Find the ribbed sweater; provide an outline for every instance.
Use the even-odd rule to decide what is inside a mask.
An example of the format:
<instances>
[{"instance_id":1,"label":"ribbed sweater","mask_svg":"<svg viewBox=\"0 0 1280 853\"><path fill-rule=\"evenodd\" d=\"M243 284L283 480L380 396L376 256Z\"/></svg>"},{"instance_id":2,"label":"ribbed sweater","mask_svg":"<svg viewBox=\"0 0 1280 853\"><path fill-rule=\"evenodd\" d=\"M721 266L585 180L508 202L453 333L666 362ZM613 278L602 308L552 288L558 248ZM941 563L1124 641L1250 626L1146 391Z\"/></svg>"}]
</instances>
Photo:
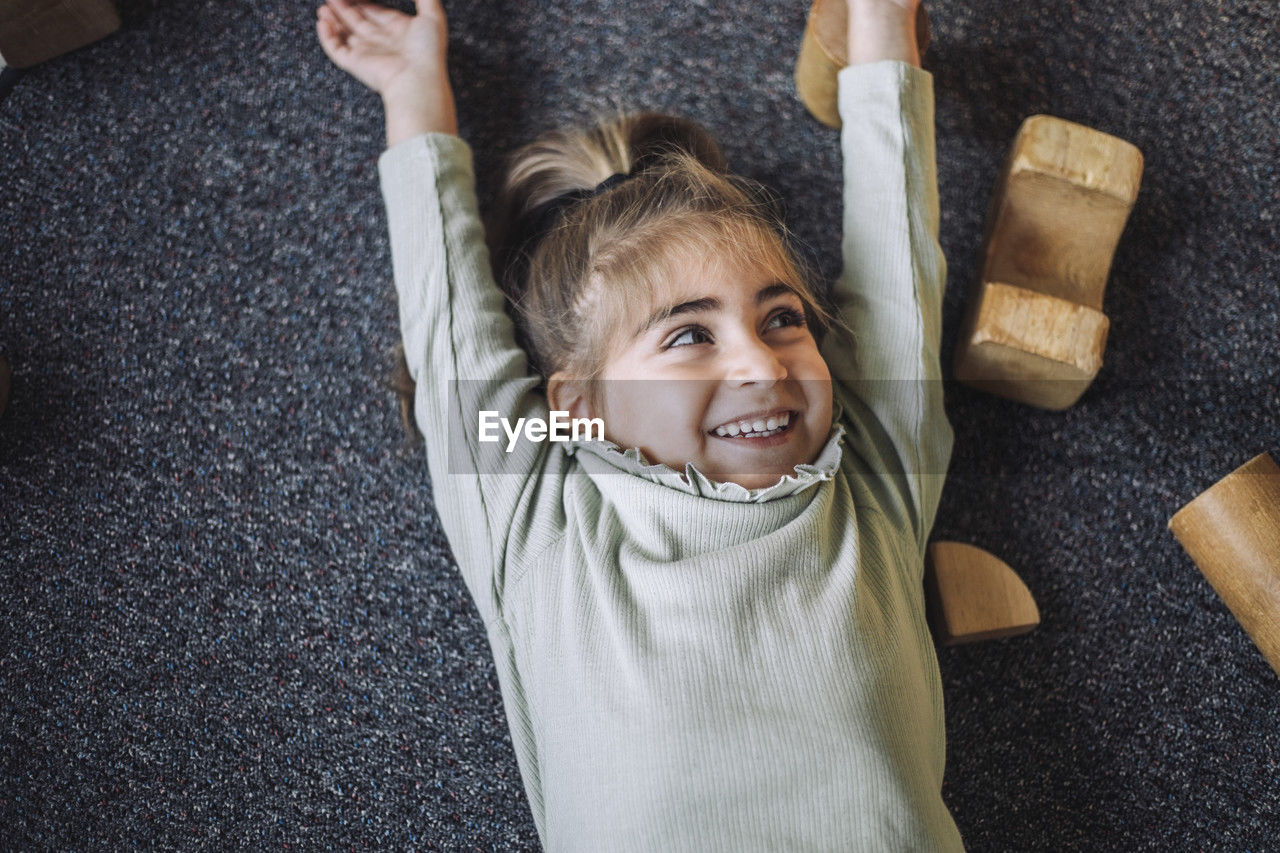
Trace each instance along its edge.
<instances>
[{"instance_id":1,"label":"ribbed sweater","mask_svg":"<svg viewBox=\"0 0 1280 853\"><path fill-rule=\"evenodd\" d=\"M945 263L939 247L932 76L905 63L888 61L845 68L838 76L844 162L843 269L832 295L846 329L828 332L820 348L832 374L837 420L821 455L772 488L752 490L707 479L691 464L682 473L606 441L520 442L512 452L478 441L478 410L497 410L504 417L548 417L547 404L492 277L476 202L471 151L458 137L426 133L388 148L379 159L406 357L417 386L414 415L423 433L435 505L460 570L487 628L518 763L541 842L550 851L958 850L962 839L941 797L945 736L941 680L922 601L923 555L951 452L952 432L944 413L938 351Z\"/></svg>"}]
</instances>

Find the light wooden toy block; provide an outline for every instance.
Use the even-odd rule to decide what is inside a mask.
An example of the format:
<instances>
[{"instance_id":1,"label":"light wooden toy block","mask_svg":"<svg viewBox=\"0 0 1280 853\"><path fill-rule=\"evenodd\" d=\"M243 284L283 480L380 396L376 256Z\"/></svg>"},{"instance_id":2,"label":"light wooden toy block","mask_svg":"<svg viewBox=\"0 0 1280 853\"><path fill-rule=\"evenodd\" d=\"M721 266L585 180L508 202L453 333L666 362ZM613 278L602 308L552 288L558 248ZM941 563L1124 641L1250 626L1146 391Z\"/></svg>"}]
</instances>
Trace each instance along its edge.
<instances>
[{"instance_id":1,"label":"light wooden toy block","mask_svg":"<svg viewBox=\"0 0 1280 853\"><path fill-rule=\"evenodd\" d=\"M799 97L811 114L826 125L837 128L842 124L839 114L837 73L848 65L848 13L846 0L815 0L810 10L795 70L795 79ZM916 27L919 53L923 56L930 42L930 31L927 13L922 4L918 9Z\"/></svg>"},{"instance_id":2,"label":"light wooden toy block","mask_svg":"<svg viewBox=\"0 0 1280 853\"><path fill-rule=\"evenodd\" d=\"M121 21L111 0L0 0L0 67L26 68L92 43L119 29Z\"/></svg>"},{"instance_id":3,"label":"light wooden toy block","mask_svg":"<svg viewBox=\"0 0 1280 853\"><path fill-rule=\"evenodd\" d=\"M1040 623L1038 608L1029 590L1013 570L1005 563L982 549L962 543L942 541L930 543L926 553L925 589L929 619L937 642L943 646L1014 636L1029 632Z\"/></svg>"},{"instance_id":4,"label":"light wooden toy block","mask_svg":"<svg viewBox=\"0 0 1280 853\"><path fill-rule=\"evenodd\" d=\"M972 387L1044 409L1061 410L1075 404L1100 370L1110 321L1102 312L1104 291L1116 247L1138 193L1144 157L1135 146L1113 136L1051 116L1039 115L1025 119L1014 141L989 210L982 250L983 264L960 329L954 367L956 378Z\"/></svg>"},{"instance_id":5,"label":"light wooden toy block","mask_svg":"<svg viewBox=\"0 0 1280 853\"><path fill-rule=\"evenodd\" d=\"M1249 461L1206 490L1173 515L1168 526L1274 670L1280 676L1280 467L1266 452Z\"/></svg>"}]
</instances>

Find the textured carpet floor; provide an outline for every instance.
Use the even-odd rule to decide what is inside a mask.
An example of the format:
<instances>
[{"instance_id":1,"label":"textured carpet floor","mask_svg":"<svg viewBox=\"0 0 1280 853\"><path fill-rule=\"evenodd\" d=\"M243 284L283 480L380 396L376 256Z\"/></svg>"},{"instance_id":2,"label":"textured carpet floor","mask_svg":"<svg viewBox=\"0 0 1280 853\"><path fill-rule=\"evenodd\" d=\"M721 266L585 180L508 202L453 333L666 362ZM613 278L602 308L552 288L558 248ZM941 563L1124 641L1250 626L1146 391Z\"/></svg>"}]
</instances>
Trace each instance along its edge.
<instances>
[{"instance_id":1,"label":"textured carpet floor","mask_svg":"<svg viewBox=\"0 0 1280 853\"><path fill-rule=\"evenodd\" d=\"M3 847L191 847L521 849L537 846L483 631L438 529L422 453L403 444L394 400L381 384L398 333L376 163L383 131L378 100L329 64L314 40L312 2L135 2L112 38L29 71L0 106L0 349L14 369L12 399L0 423L0 827ZM949 360L999 163L1022 118L1044 111L1133 141L1147 156L1142 192L1116 256L1105 306L1112 323L1104 371L1076 408L1052 415L953 386L947 398L958 442L935 536L978 544L1015 566L1038 599L1044 622L1027 637L940 651L949 738L945 796L971 849L1271 850L1280 842L1280 682L1165 527L1173 511L1254 454L1280 448L1279 7L1273 2L937 2L932 5L943 245L950 265L943 346ZM789 200L792 223L826 276L838 272L839 158L835 135L804 114L790 76L806 11L803 2L518 2L447 3L453 30L451 62L465 137L475 146L485 201L502 155L537 132L617 104L687 113L716 132L737 170L769 182Z\"/></svg>"}]
</instances>

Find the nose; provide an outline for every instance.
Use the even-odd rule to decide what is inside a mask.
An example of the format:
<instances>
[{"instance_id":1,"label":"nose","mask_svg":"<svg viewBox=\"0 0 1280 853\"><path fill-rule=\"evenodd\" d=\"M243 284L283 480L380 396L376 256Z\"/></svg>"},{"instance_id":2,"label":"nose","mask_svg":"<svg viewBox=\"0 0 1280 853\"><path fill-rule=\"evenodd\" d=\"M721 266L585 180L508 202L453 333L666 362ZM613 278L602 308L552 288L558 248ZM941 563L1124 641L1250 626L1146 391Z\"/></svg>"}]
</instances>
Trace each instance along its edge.
<instances>
[{"instance_id":1,"label":"nose","mask_svg":"<svg viewBox=\"0 0 1280 853\"><path fill-rule=\"evenodd\" d=\"M757 336L751 335L738 342L728 354L725 381L735 385L744 385L757 384L767 387L787 377L788 371L775 350Z\"/></svg>"}]
</instances>

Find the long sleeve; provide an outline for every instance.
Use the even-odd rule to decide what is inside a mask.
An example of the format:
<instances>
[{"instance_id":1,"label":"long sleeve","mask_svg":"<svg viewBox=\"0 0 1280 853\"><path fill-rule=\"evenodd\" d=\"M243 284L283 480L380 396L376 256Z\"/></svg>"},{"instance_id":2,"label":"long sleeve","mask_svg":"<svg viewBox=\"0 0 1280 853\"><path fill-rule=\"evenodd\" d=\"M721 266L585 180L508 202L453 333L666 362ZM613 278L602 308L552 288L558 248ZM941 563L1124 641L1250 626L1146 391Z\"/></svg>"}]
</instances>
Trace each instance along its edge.
<instances>
[{"instance_id":1,"label":"long sleeve","mask_svg":"<svg viewBox=\"0 0 1280 853\"><path fill-rule=\"evenodd\" d=\"M490 409L513 421L520 417L548 417L538 378L529 371L526 354L516 343L514 325L503 309L503 297L492 276L476 201L471 150L460 138L442 134L423 134L402 142L380 155L379 170L388 219L393 266L406 361L417 386L414 413L425 440L435 506L464 578L486 624L492 620L501 606L506 545L518 503L539 466L546 462L546 444L521 440L509 454L501 427L498 442L479 442L479 412Z\"/></svg>"},{"instance_id":2,"label":"long sleeve","mask_svg":"<svg viewBox=\"0 0 1280 853\"><path fill-rule=\"evenodd\" d=\"M843 272L834 289L835 309L848 330L836 329L822 344L850 432L849 442L882 495L882 508L912 528L922 551L934 520L953 443L953 433L945 414L939 358L942 296L946 277L946 264L938 241L939 217L935 154L932 75L904 62L887 61L846 67L838 76L844 162Z\"/></svg>"}]
</instances>

